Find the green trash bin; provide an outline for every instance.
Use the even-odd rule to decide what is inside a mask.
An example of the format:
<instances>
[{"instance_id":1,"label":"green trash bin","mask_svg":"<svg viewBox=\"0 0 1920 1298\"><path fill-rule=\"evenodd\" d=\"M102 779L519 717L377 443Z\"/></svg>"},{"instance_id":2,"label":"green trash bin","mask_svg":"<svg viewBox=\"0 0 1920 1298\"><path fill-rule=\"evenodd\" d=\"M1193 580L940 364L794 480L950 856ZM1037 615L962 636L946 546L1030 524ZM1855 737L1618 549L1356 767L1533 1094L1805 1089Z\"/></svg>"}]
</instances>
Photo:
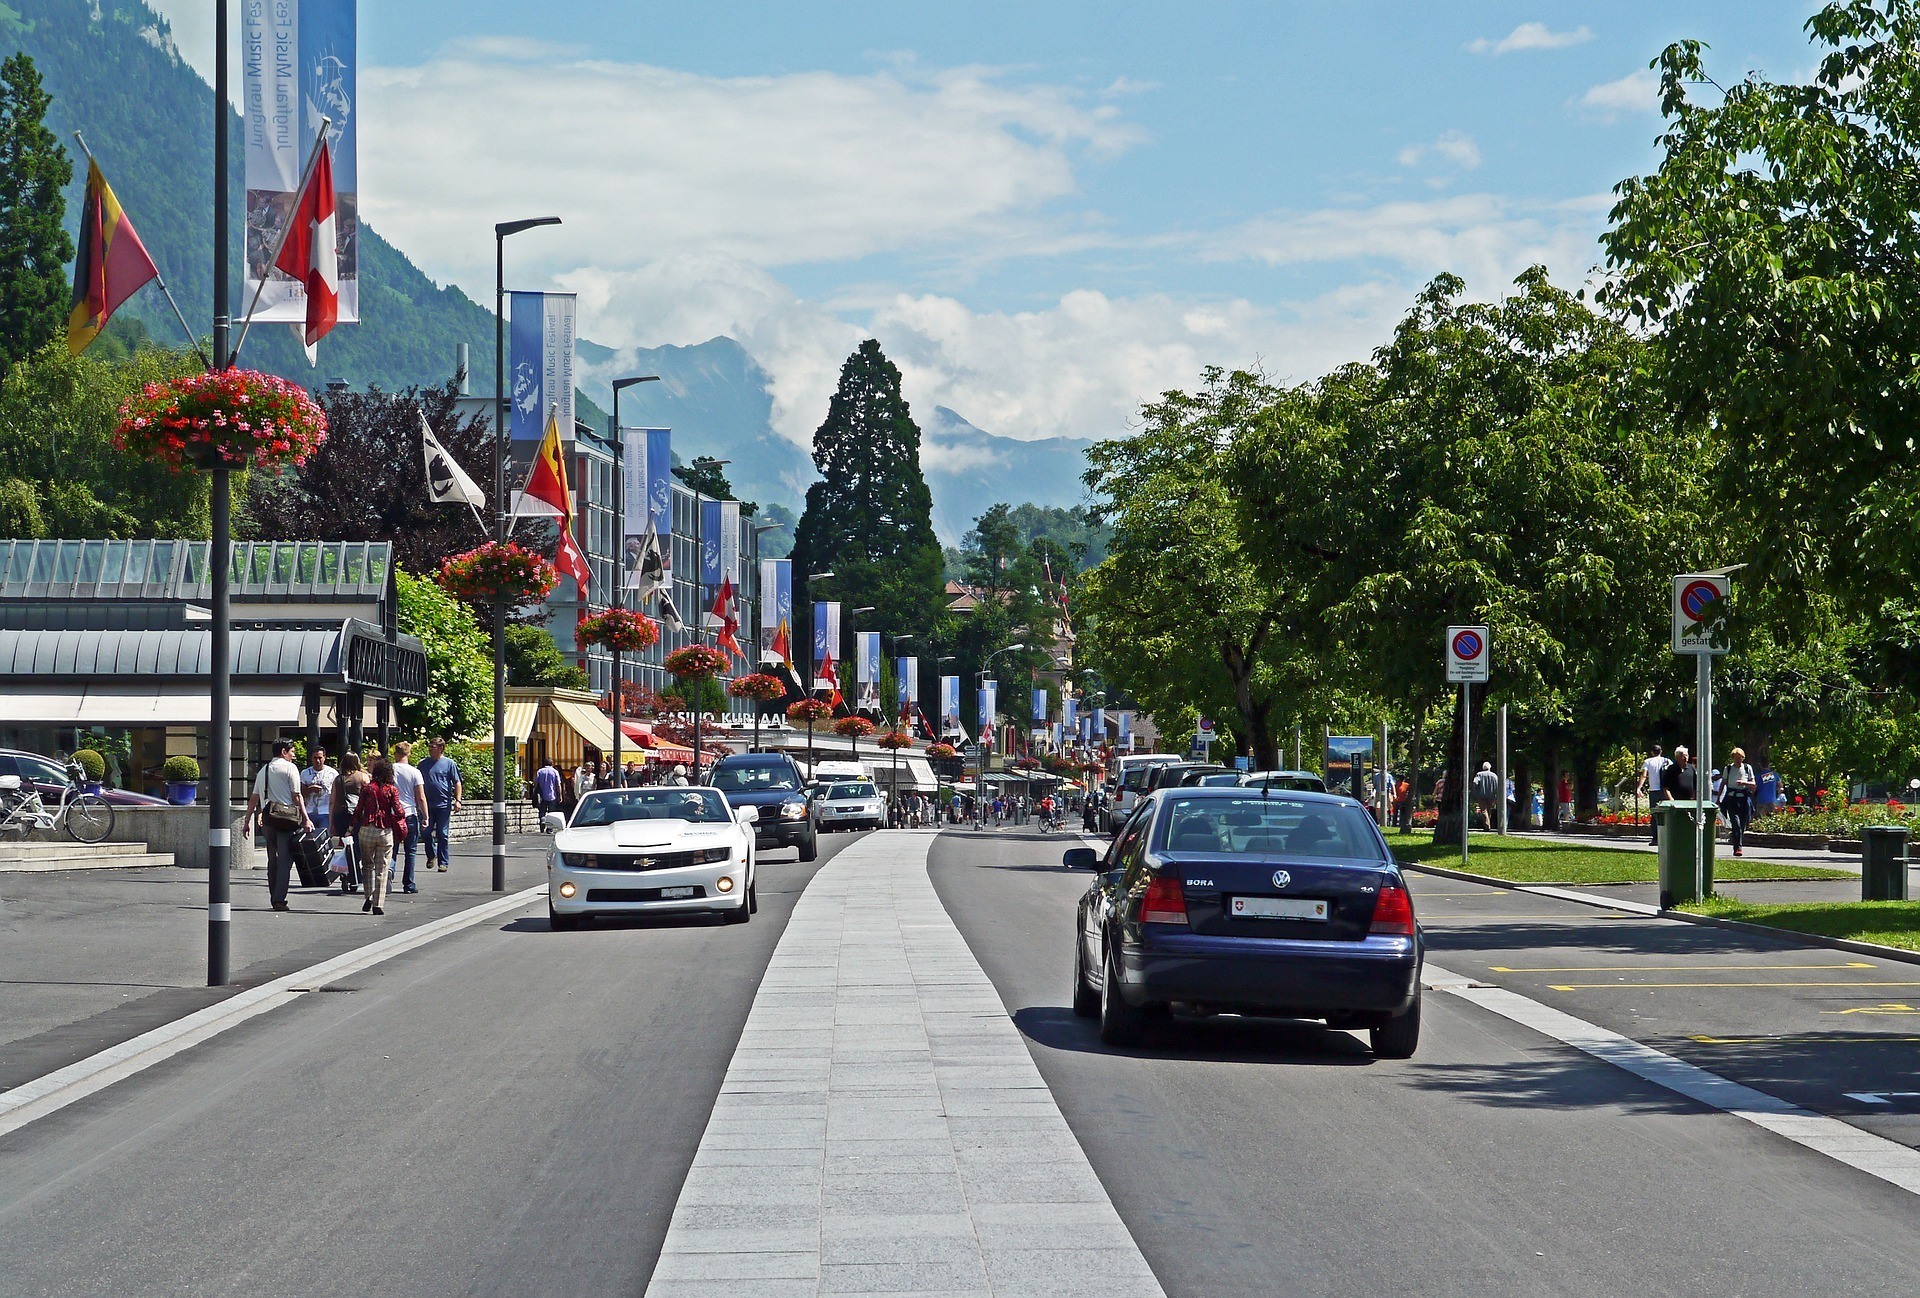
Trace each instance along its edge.
<instances>
[{"instance_id":1,"label":"green trash bin","mask_svg":"<svg viewBox=\"0 0 1920 1298\"><path fill-rule=\"evenodd\" d=\"M1704 867L1702 874L1705 892L1713 893L1713 870L1717 807L1710 802L1669 800L1656 809L1661 818L1658 851L1659 865L1660 907L1669 908L1697 900L1695 889L1695 863L1701 847L1701 832L1695 823L1695 812L1704 811L1706 818Z\"/></svg>"},{"instance_id":2,"label":"green trash bin","mask_svg":"<svg viewBox=\"0 0 1920 1298\"><path fill-rule=\"evenodd\" d=\"M1907 850L1908 833L1904 826L1869 826L1862 829L1862 900L1907 900L1909 896Z\"/></svg>"}]
</instances>

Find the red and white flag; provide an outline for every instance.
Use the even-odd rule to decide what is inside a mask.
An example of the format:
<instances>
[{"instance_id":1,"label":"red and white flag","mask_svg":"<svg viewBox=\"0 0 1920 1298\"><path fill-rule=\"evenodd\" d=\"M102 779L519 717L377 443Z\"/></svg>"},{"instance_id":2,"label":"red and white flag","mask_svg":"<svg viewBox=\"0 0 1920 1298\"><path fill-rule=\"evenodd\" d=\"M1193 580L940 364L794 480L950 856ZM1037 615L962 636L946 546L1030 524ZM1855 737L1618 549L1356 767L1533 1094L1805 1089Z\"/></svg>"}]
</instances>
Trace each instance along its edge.
<instances>
[{"instance_id":1,"label":"red and white flag","mask_svg":"<svg viewBox=\"0 0 1920 1298\"><path fill-rule=\"evenodd\" d=\"M731 580L724 576L708 618L708 625L716 630L716 645L734 656L744 660L746 656L740 646L737 637L740 624Z\"/></svg>"},{"instance_id":2,"label":"red and white flag","mask_svg":"<svg viewBox=\"0 0 1920 1298\"><path fill-rule=\"evenodd\" d=\"M306 311L305 324L293 326L311 364L317 364L316 342L333 328L338 318L339 261L335 195L330 150L323 136L317 145L315 158L307 180L295 201L276 267L304 285Z\"/></svg>"}]
</instances>

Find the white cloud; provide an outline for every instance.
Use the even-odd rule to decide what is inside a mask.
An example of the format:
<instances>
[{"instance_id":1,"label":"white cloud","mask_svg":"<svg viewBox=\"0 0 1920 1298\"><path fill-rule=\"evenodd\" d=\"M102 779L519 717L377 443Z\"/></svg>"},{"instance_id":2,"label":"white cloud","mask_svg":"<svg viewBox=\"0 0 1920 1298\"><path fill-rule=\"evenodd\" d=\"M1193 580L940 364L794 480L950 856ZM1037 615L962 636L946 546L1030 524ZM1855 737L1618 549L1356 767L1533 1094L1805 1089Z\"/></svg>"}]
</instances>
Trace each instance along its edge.
<instances>
[{"instance_id":1,"label":"white cloud","mask_svg":"<svg viewBox=\"0 0 1920 1298\"><path fill-rule=\"evenodd\" d=\"M1415 167L1431 157L1462 170L1473 170L1481 164L1482 156L1479 148L1473 137L1459 130L1448 130L1430 143L1406 146L1397 157L1402 166Z\"/></svg>"},{"instance_id":2,"label":"white cloud","mask_svg":"<svg viewBox=\"0 0 1920 1298\"><path fill-rule=\"evenodd\" d=\"M1570 31L1556 32L1539 22L1526 22L1518 25L1506 36L1496 41L1481 37L1464 46L1469 52L1499 56L1515 52L1561 49L1584 43L1593 39L1593 32L1583 25Z\"/></svg>"},{"instance_id":3,"label":"white cloud","mask_svg":"<svg viewBox=\"0 0 1920 1298\"><path fill-rule=\"evenodd\" d=\"M1591 86L1577 101L1577 105L1611 122L1622 116L1658 112L1660 84L1657 75L1651 69L1641 69L1616 80Z\"/></svg>"}]
</instances>

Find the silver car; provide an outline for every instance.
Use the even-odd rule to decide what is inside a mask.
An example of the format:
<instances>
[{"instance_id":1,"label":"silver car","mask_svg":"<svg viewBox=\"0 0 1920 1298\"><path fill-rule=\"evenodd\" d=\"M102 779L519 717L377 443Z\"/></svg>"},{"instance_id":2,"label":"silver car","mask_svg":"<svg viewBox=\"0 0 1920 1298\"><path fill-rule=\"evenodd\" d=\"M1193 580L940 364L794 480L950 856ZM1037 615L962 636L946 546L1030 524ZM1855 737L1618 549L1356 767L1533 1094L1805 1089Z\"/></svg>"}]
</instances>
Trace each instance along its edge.
<instances>
[{"instance_id":1,"label":"silver car","mask_svg":"<svg viewBox=\"0 0 1920 1298\"><path fill-rule=\"evenodd\" d=\"M832 782L822 787L817 805L821 829L877 829L884 826L886 806L883 796L870 780Z\"/></svg>"}]
</instances>

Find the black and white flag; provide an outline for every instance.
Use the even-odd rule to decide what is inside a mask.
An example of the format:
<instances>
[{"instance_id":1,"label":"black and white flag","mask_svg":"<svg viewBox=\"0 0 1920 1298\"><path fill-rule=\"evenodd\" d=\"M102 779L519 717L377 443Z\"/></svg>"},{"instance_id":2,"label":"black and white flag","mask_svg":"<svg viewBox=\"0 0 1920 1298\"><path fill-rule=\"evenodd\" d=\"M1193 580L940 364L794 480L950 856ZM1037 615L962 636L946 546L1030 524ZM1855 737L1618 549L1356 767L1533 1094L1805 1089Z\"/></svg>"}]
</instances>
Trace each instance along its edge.
<instances>
[{"instance_id":1,"label":"black and white flag","mask_svg":"<svg viewBox=\"0 0 1920 1298\"><path fill-rule=\"evenodd\" d=\"M658 596L658 618L669 630L684 631L686 627L672 596L672 582L667 554L656 532L650 530L640 535L628 538L627 544L634 552L629 554L627 586L636 592L636 604L643 608L649 596Z\"/></svg>"},{"instance_id":2,"label":"black and white flag","mask_svg":"<svg viewBox=\"0 0 1920 1298\"><path fill-rule=\"evenodd\" d=\"M422 412L423 457L429 499L435 503L462 502L473 508L477 516L486 503L485 493L438 441Z\"/></svg>"}]
</instances>

